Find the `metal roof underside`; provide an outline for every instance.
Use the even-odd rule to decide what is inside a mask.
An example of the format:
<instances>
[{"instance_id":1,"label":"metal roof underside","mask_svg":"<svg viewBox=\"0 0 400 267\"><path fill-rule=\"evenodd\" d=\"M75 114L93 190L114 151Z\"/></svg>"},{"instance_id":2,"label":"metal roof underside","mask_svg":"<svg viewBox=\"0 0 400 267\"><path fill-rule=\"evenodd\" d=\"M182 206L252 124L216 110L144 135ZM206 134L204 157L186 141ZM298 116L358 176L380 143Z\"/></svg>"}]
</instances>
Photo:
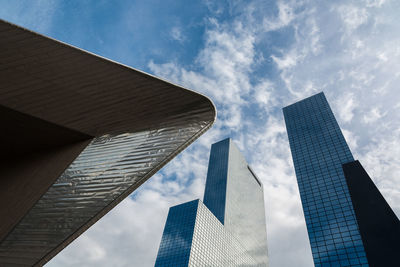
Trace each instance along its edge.
<instances>
[{"instance_id":1,"label":"metal roof underside","mask_svg":"<svg viewBox=\"0 0 400 267\"><path fill-rule=\"evenodd\" d=\"M0 223L0 266L28 266L44 264L127 196L208 129L215 120L216 113L214 105L207 97L149 75L0 20L0 119L6 129L0 136L0 145L5 148L2 152L2 160L8 163L0 168L0 217L8 219Z\"/></svg>"}]
</instances>

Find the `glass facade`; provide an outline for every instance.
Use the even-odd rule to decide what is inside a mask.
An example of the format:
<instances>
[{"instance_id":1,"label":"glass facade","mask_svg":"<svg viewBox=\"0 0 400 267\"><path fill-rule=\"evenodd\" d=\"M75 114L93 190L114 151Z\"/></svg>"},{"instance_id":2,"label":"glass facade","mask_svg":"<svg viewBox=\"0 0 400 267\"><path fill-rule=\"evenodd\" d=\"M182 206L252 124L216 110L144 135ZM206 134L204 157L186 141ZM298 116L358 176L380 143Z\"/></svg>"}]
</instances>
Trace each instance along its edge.
<instances>
[{"instance_id":1,"label":"glass facade","mask_svg":"<svg viewBox=\"0 0 400 267\"><path fill-rule=\"evenodd\" d=\"M228 138L217 143L213 144L211 150L209 163L206 183L204 197L203 199L205 204L219 220L224 225L225 212L227 179L228 171L229 150L230 142Z\"/></svg>"},{"instance_id":2,"label":"glass facade","mask_svg":"<svg viewBox=\"0 0 400 267\"><path fill-rule=\"evenodd\" d=\"M256 260L250 256L245 247L234 237L200 200L195 200L171 208L169 212L162 239L155 265L157 267L179 267L214 266L258 266Z\"/></svg>"},{"instance_id":3,"label":"glass facade","mask_svg":"<svg viewBox=\"0 0 400 267\"><path fill-rule=\"evenodd\" d=\"M171 208L167 220L156 262L156 266L254 266L264 267L268 266L267 246L264 203L262 185L237 148L228 138L212 145L204 199L204 203L197 201L196 214L183 210L190 202ZM190 246L182 246L182 240L188 241L188 234L192 234ZM172 262L169 258L184 259L178 262ZM178 230L174 228L192 229L194 230ZM193 215L193 219L183 219ZM190 249L190 257L187 256ZM171 236L171 232L176 233ZM176 211L178 207L180 211Z\"/></svg>"},{"instance_id":4,"label":"glass facade","mask_svg":"<svg viewBox=\"0 0 400 267\"><path fill-rule=\"evenodd\" d=\"M218 172L208 172L205 194L204 195L204 203L214 215L218 213L214 209L217 205L221 205L213 198L209 197L209 194L215 194L219 196L224 196L223 224L227 230L240 240L241 244L245 245L249 254L259 262L264 263L268 262L267 255L267 245L265 215L263 187L258 179L250 169L245 159L238 149L230 139L226 139L212 145L209 165L209 169L214 169L216 165L221 166ZM209 181L219 181L219 184L225 184L225 188L221 186L212 187L208 190ZM221 157L213 157L214 153ZM216 201L206 201L211 199Z\"/></svg>"},{"instance_id":5,"label":"glass facade","mask_svg":"<svg viewBox=\"0 0 400 267\"><path fill-rule=\"evenodd\" d=\"M184 267L188 266L193 235L199 200L195 200L183 204L172 207L169 211L160 246L155 266L169 266Z\"/></svg>"},{"instance_id":6,"label":"glass facade","mask_svg":"<svg viewBox=\"0 0 400 267\"><path fill-rule=\"evenodd\" d=\"M256 259L249 254L247 248L228 230L221 223L210 211L203 203L199 202L198 211L193 239L189 267L204 266L261 266L257 263Z\"/></svg>"},{"instance_id":7,"label":"glass facade","mask_svg":"<svg viewBox=\"0 0 400 267\"><path fill-rule=\"evenodd\" d=\"M320 93L286 107L283 110L288 136L302 203L315 266L369 266L367 260L345 178L343 173L342 164L353 161L353 157L336 120L323 93Z\"/></svg>"}]
</instances>

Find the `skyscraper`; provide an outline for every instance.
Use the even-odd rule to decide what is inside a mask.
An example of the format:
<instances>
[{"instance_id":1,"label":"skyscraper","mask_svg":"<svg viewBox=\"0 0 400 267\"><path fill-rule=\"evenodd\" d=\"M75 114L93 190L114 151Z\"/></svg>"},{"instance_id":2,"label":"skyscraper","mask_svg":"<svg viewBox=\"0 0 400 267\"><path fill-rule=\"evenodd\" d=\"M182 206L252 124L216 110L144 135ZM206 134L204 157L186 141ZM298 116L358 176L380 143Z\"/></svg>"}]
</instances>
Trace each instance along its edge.
<instances>
[{"instance_id":1,"label":"skyscraper","mask_svg":"<svg viewBox=\"0 0 400 267\"><path fill-rule=\"evenodd\" d=\"M323 93L320 93L288 106L283 109L286 126L306 222L315 266L398 266L398 258L397 254L400 249L400 224L398 219L364 170L359 162L355 161L336 120Z\"/></svg>"},{"instance_id":2,"label":"skyscraper","mask_svg":"<svg viewBox=\"0 0 400 267\"><path fill-rule=\"evenodd\" d=\"M175 266L173 267L200 266L268 266L267 246L263 189L262 185L237 148L230 139L226 139L212 145L210 156L204 199L204 204L199 200L190 201L170 208L157 257L155 266L160 267Z\"/></svg>"}]
</instances>

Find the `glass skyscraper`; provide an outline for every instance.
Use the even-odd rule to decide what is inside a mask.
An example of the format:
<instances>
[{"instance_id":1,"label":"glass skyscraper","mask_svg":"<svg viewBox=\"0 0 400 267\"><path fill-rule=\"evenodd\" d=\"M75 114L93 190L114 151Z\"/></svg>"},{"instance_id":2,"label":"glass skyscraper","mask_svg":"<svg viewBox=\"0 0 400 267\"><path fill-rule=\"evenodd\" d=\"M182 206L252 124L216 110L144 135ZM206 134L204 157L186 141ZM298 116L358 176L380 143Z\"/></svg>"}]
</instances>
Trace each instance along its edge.
<instances>
[{"instance_id":1,"label":"glass skyscraper","mask_svg":"<svg viewBox=\"0 0 400 267\"><path fill-rule=\"evenodd\" d=\"M354 160L352 155L335 118L323 93L320 93L288 106L283 109L296 174L314 260L315 266L331 266L327 263L337 264L334 266L368 266L366 256L355 216L346 182L342 168L342 164Z\"/></svg>"},{"instance_id":2,"label":"glass skyscraper","mask_svg":"<svg viewBox=\"0 0 400 267\"><path fill-rule=\"evenodd\" d=\"M157 257L155 266L160 267L172 266L176 267L197 266L268 266L267 246L263 189L262 185L237 148L228 138L212 145L203 204L200 200L191 201L170 208Z\"/></svg>"},{"instance_id":3,"label":"glass skyscraper","mask_svg":"<svg viewBox=\"0 0 400 267\"><path fill-rule=\"evenodd\" d=\"M395 251L394 247L398 248L400 239L392 238L390 232L396 236L400 233L399 221L392 211L358 161L354 161L353 157L329 105L323 93L320 93L283 108L284 116L302 203L315 266L393 266ZM368 199L372 200L373 205L368 204ZM380 244L380 248L377 248L376 244Z\"/></svg>"}]
</instances>

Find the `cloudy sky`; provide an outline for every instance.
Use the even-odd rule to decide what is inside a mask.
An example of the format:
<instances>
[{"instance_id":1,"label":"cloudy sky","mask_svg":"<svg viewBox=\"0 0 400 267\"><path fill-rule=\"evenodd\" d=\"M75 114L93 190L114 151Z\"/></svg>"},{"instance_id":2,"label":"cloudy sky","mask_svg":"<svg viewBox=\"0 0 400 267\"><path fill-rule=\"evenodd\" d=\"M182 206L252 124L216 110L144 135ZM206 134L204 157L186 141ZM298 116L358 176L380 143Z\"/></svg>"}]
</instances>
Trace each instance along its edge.
<instances>
[{"instance_id":1,"label":"cloudy sky","mask_svg":"<svg viewBox=\"0 0 400 267\"><path fill-rule=\"evenodd\" d=\"M133 1L12 1L0 0L0 18L4 19L108 58L156 75L207 95L214 101L218 110L218 120L210 130L52 260L47 266L150 266L154 264L169 206L198 198L202 198L211 143L231 136L264 184L269 252L271 267L312 266L312 258L281 109L282 107L318 92L324 91L355 157L360 160L399 217L400 209L400 2L395 0L335 1L294 1L230 0L222 1L201 0L197 1L159 0Z\"/></svg>"}]
</instances>

